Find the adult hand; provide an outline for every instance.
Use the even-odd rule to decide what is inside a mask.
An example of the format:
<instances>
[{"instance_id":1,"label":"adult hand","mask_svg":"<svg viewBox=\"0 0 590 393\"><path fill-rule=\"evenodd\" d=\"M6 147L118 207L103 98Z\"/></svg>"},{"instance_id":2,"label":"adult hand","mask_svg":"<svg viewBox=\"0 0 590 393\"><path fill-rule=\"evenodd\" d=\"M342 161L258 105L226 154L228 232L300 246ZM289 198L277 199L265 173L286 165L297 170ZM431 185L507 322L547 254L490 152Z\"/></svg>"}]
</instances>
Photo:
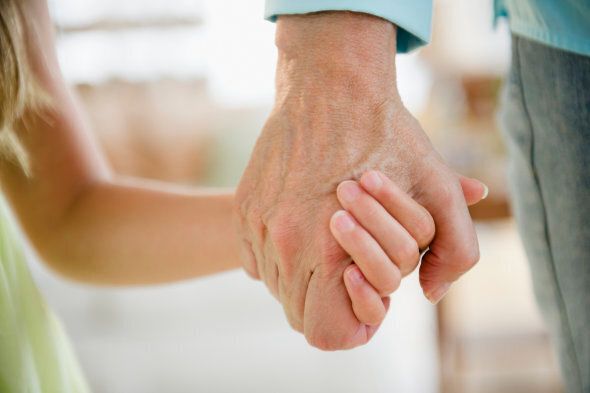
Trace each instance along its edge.
<instances>
[{"instance_id":1,"label":"adult hand","mask_svg":"<svg viewBox=\"0 0 590 393\"><path fill-rule=\"evenodd\" d=\"M352 260L338 245L329 230L330 217L339 207L335 193L336 187L342 180L359 178L367 169L378 169L429 211L436 225L436 235L432 241L433 230L430 217L416 218L408 229L414 242L405 262L411 271L419 263L418 250L430 245L430 251L424 256L420 270L420 280L426 296L435 303L443 296L450 284L475 264L479 257L477 240L462 191L460 177L447 167L435 151L418 123L404 107L397 92L395 69L396 28L387 21L367 15L344 12L330 12L301 16L281 16L278 21L276 41L279 52L276 82L277 90L275 106L260 136L237 191L237 214L246 257L245 268L252 276L263 279L273 294L282 302L291 327L303 332L311 345L327 350L351 348L366 343L377 328L363 324L355 316L342 277ZM478 182L463 179L463 183L476 200L481 199L485 187Z\"/></svg>"}]
</instances>

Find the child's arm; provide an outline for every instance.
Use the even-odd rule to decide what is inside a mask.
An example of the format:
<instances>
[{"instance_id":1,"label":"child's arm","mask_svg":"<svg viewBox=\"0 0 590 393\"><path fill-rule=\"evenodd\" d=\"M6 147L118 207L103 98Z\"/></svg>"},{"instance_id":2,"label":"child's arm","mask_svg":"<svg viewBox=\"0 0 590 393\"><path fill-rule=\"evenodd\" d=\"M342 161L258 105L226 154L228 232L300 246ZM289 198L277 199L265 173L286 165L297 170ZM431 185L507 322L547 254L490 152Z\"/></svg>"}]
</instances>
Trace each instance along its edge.
<instances>
[{"instance_id":1,"label":"child's arm","mask_svg":"<svg viewBox=\"0 0 590 393\"><path fill-rule=\"evenodd\" d=\"M79 189L77 194L61 194L70 201L62 205L64 200L45 196L54 186L39 185L53 180L36 181L34 176L29 182L1 169L3 187L27 234L44 261L55 270L72 279L99 284L153 284L189 278L239 267L236 238L231 221L231 207L234 194L221 192L208 194L189 190L174 190L157 184L119 179L92 182Z\"/></svg>"},{"instance_id":2,"label":"child's arm","mask_svg":"<svg viewBox=\"0 0 590 393\"><path fill-rule=\"evenodd\" d=\"M193 277L239 266L238 247L231 220L232 192L205 193L189 189L177 189L150 182L122 179L112 175L97 150L75 100L62 79L55 55L51 24L44 1L35 0L23 3L25 18L35 26L27 26L23 39L27 46L32 75L51 99L51 108L37 111L29 109L15 125L15 132L28 158L29 174L22 167L5 158L0 158L0 184L27 235L45 262L68 277L89 282L109 284L138 284L163 282Z\"/></svg>"}]
</instances>

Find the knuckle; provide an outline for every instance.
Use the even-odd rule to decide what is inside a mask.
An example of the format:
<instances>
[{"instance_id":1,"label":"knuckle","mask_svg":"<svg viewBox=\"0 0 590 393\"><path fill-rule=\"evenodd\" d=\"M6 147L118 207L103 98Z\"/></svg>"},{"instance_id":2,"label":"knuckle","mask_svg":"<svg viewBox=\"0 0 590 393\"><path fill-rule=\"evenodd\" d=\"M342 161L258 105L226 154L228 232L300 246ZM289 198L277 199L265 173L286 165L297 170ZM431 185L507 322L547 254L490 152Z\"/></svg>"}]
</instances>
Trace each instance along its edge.
<instances>
[{"instance_id":1,"label":"knuckle","mask_svg":"<svg viewBox=\"0 0 590 393\"><path fill-rule=\"evenodd\" d=\"M438 185L437 192L437 198L439 202L442 206L452 206L455 202L457 198L461 196L460 191L460 186L457 181L446 181Z\"/></svg>"},{"instance_id":2,"label":"knuckle","mask_svg":"<svg viewBox=\"0 0 590 393\"><path fill-rule=\"evenodd\" d=\"M404 277L408 276L411 273L415 270L419 263L419 255L418 255L415 260L414 260L403 265L399 267L401 276Z\"/></svg>"},{"instance_id":3,"label":"knuckle","mask_svg":"<svg viewBox=\"0 0 590 393\"><path fill-rule=\"evenodd\" d=\"M262 220L261 216L257 210L250 210L246 215L246 224L247 230L255 236L262 237L265 230L265 226Z\"/></svg>"},{"instance_id":4,"label":"knuckle","mask_svg":"<svg viewBox=\"0 0 590 393\"><path fill-rule=\"evenodd\" d=\"M280 279L285 287L289 287L293 285L298 285L295 281L297 269L295 264L288 261L283 260L279 261Z\"/></svg>"},{"instance_id":5,"label":"knuckle","mask_svg":"<svg viewBox=\"0 0 590 393\"><path fill-rule=\"evenodd\" d=\"M301 321L301 319L297 318L290 313L286 313L288 323L292 329L300 333L303 333L303 324Z\"/></svg>"},{"instance_id":6,"label":"knuckle","mask_svg":"<svg viewBox=\"0 0 590 393\"><path fill-rule=\"evenodd\" d=\"M385 310L383 309L375 309L377 310L373 310L363 323L368 324L366 325L376 326L382 323L384 319L385 315Z\"/></svg>"},{"instance_id":7,"label":"knuckle","mask_svg":"<svg viewBox=\"0 0 590 393\"><path fill-rule=\"evenodd\" d=\"M419 250L417 242L413 239L404 242L397 252L398 257L400 264L409 264L415 262L419 257Z\"/></svg>"},{"instance_id":8,"label":"knuckle","mask_svg":"<svg viewBox=\"0 0 590 393\"><path fill-rule=\"evenodd\" d=\"M249 216L259 216L259 211L258 207L259 205L255 199L251 191L244 187L240 185L237 189L234 198L233 209L241 220L248 221Z\"/></svg>"},{"instance_id":9,"label":"knuckle","mask_svg":"<svg viewBox=\"0 0 590 393\"><path fill-rule=\"evenodd\" d=\"M269 271L265 274L266 278L265 283L273 297L280 301L279 292L279 280L277 266L273 264L269 269Z\"/></svg>"},{"instance_id":10,"label":"knuckle","mask_svg":"<svg viewBox=\"0 0 590 393\"><path fill-rule=\"evenodd\" d=\"M309 334L305 336L308 343L312 346L320 350L325 351L334 351L340 349L339 344L331 337L327 334L317 332L319 333L315 333Z\"/></svg>"},{"instance_id":11,"label":"knuckle","mask_svg":"<svg viewBox=\"0 0 590 393\"><path fill-rule=\"evenodd\" d=\"M466 248L462 250L455 257L456 264L458 268L459 272L465 272L469 270L475 266L479 260L480 256L478 247L469 247L471 248Z\"/></svg>"},{"instance_id":12,"label":"knuckle","mask_svg":"<svg viewBox=\"0 0 590 393\"><path fill-rule=\"evenodd\" d=\"M277 254L278 258L277 262L280 267L280 273L284 280L288 282L294 277L296 270L296 264L293 262L297 252L297 246L293 232L293 231L280 224L271 226L268 231L270 239Z\"/></svg>"},{"instance_id":13,"label":"knuckle","mask_svg":"<svg viewBox=\"0 0 590 393\"><path fill-rule=\"evenodd\" d=\"M425 210L420 217L416 219L415 225L416 227L416 232L417 242L419 247L425 247L431 242L434 237L435 233L435 225L434 220L430 214Z\"/></svg>"},{"instance_id":14,"label":"knuckle","mask_svg":"<svg viewBox=\"0 0 590 393\"><path fill-rule=\"evenodd\" d=\"M392 275L392 277L387 280L383 281L379 286L379 294L381 297L385 297L390 295L396 291L399 287L401 282L400 278L396 275Z\"/></svg>"},{"instance_id":15,"label":"knuckle","mask_svg":"<svg viewBox=\"0 0 590 393\"><path fill-rule=\"evenodd\" d=\"M253 265L250 263L244 263L243 266L245 271L252 279L259 280L261 279L260 275L257 268L255 264Z\"/></svg>"},{"instance_id":16,"label":"knuckle","mask_svg":"<svg viewBox=\"0 0 590 393\"><path fill-rule=\"evenodd\" d=\"M253 248L251 242L246 239L243 239L241 244L240 251L240 257L242 261L242 265L247 274L252 278L258 280L260 279L260 275L258 271L258 263L254 253Z\"/></svg>"},{"instance_id":17,"label":"knuckle","mask_svg":"<svg viewBox=\"0 0 590 393\"><path fill-rule=\"evenodd\" d=\"M270 239L279 252L281 251L288 250L293 242L292 231L288 230L282 223L276 223L278 224L272 225L268 228Z\"/></svg>"}]
</instances>

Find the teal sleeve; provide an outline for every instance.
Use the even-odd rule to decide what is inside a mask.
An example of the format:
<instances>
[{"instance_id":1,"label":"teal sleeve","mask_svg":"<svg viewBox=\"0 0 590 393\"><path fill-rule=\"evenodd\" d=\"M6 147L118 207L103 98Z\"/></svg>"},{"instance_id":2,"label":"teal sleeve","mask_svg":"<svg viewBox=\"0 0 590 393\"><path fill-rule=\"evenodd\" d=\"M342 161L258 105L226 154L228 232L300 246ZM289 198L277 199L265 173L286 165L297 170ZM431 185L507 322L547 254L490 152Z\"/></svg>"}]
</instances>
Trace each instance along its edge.
<instances>
[{"instance_id":1,"label":"teal sleeve","mask_svg":"<svg viewBox=\"0 0 590 393\"><path fill-rule=\"evenodd\" d=\"M302 14L323 11L347 11L367 13L386 19L398 26L397 49L398 53L405 53L425 44L430 40L432 11L432 0L266 0L265 18L274 22L279 15L292 14Z\"/></svg>"}]
</instances>

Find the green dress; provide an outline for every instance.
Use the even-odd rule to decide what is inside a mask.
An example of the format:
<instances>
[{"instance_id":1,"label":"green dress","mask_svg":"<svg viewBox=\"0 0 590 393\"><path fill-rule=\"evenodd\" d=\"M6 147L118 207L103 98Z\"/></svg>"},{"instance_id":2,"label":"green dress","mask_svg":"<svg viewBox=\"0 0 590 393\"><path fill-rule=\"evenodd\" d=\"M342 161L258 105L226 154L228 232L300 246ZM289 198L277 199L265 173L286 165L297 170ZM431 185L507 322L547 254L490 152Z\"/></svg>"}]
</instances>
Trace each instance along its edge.
<instances>
[{"instance_id":1,"label":"green dress","mask_svg":"<svg viewBox=\"0 0 590 393\"><path fill-rule=\"evenodd\" d=\"M21 241L7 213L4 201L0 195L0 393L85 393L89 391L68 340L58 320L45 304L32 279L26 265Z\"/></svg>"}]
</instances>

